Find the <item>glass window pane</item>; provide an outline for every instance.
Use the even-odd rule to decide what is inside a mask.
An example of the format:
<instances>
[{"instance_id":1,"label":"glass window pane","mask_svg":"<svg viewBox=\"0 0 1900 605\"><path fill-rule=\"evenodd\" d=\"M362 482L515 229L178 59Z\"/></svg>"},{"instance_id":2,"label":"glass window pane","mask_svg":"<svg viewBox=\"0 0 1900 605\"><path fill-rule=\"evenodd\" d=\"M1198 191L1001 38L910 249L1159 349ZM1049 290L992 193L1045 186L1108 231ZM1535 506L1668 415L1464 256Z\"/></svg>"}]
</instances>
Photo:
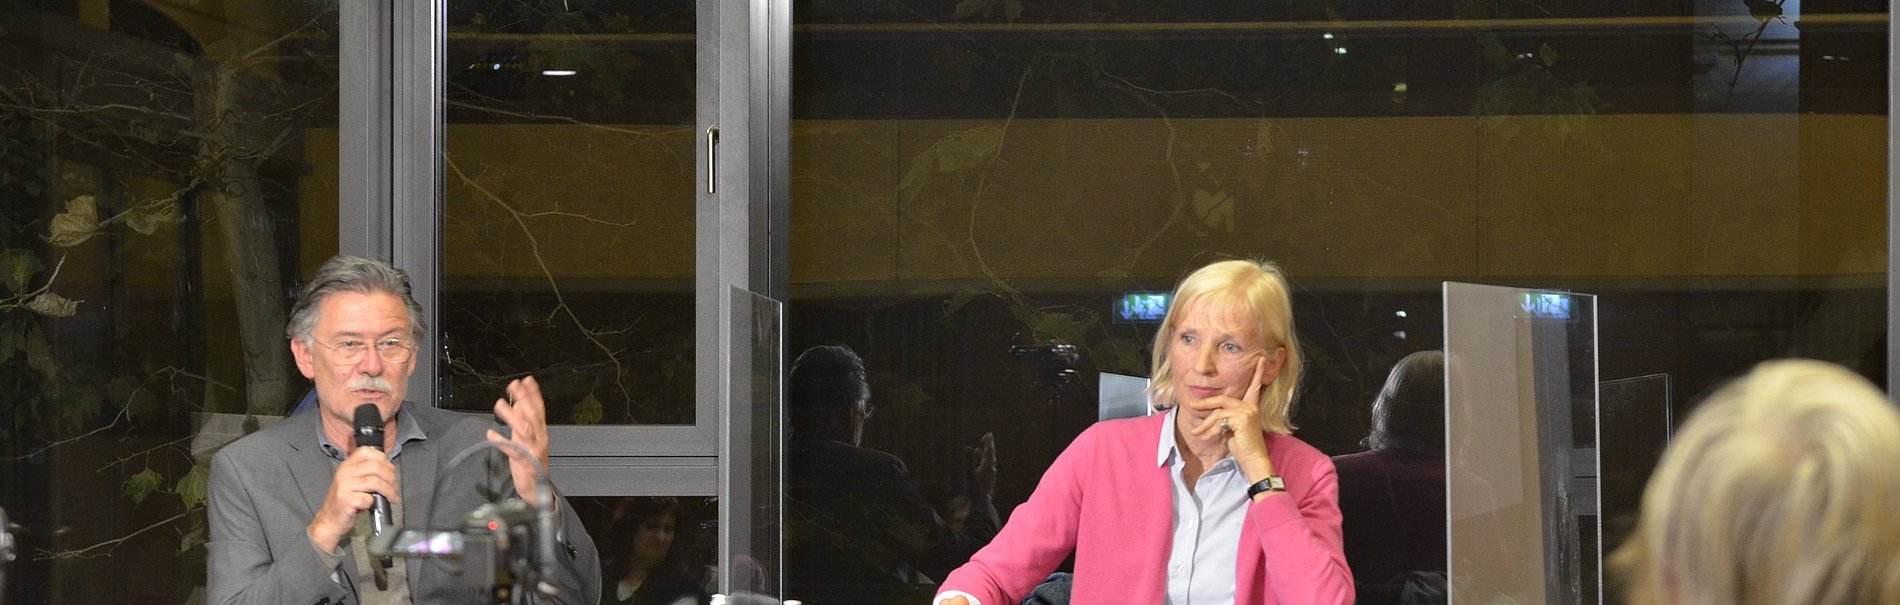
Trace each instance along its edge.
<instances>
[{"instance_id":1,"label":"glass window pane","mask_svg":"<svg viewBox=\"0 0 1900 605\"><path fill-rule=\"evenodd\" d=\"M715 589L718 529L717 498L708 497L575 497L567 499L576 509L599 552L602 568L602 603L613 604L675 603L683 597L693 603L707 603Z\"/></svg>"},{"instance_id":2,"label":"glass window pane","mask_svg":"<svg viewBox=\"0 0 1900 605\"><path fill-rule=\"evenodd\" d=\"M289 411L309 387L291 361L284 330L289 295L314 266L337 252L338 15L335 2L284 0L242 3L0 2L0 270L0 485L0 502L15 527L19 558L6 568L8 603L190 602L205 583L205 490L210 454L224 443Z\"/></svg>"},{"instance_id":3,"label":"glass window pane","mask_svg":"<svg viewBox=\"0 0 1900 605\"><path fill-rule=\"evenodd\" d=\"M548 392L552 424L693 424L693 363L695 12L691 1L553 4L512 0L460 0L447 4L448 25L440 314L443 345L438 365L446 407L486 411L508 380L533 373Z\"/></svg>"},{"instance_id":4,"label":"glass window pane","mask_svg":"<svg viewBox=\"0 0 1900 605\"><path fill-rule=\"evenodd\" d=\"M971 453L985 433L994 433L999 462L992 502L1004 514L1025 500L1056 454L1095 419L1103 373L1147 375L1155 326L1113 316L1124 296L1169 289L1186 273L1215 259L1252 256L1277 261L1289 275L1307 367L1293 415L1297 437L1336 457L1371 452L1375 398L1401 358L1444 346L1440 282L1451 280L1596 294L1601 380L1667 375L1676 393L1697 394L1767 358L1801 355L1843 363L1884 384L1887 297L1887 9L1883 3L1803 1L1760 6L1722 0L1669 3L1622 1L1548 3L1301 3L1089 6L1015 1L875 5L815 1L794 3L791 249L787 356L821 345L846 344L863 358L873 412L846 443L893 455L946 519L956 497L971 497ZM852 581L833 569L799 574L792 556L787 593L792 599ZM1424 548L1376 569L1444 573L1443 553ZM1053 365L1011 351L1060 343L1077 347L1074 361ZM1359 573L1363 595L1405 573ZM1442 470L1442 429L1419 459ZM801 480L797 457L788 458L790 496ZM907 588L923 582L899 576L882 581ZM1688 408L1694 397L1655 400Z\"/></svg>"}]
</instances>

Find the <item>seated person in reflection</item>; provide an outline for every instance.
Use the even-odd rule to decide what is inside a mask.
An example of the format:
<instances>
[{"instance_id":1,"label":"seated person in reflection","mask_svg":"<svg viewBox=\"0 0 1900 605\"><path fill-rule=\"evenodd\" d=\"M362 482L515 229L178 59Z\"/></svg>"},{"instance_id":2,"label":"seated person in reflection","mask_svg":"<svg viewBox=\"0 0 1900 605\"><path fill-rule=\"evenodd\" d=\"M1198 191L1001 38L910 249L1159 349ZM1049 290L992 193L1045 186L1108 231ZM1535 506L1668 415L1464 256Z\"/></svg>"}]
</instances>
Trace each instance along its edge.
<instances>
[{"instance_id":1,"label":"seated person in reflection","mask_svg":"<svg viewBox=\"0 0 1900 605\"><path fill-rule=\"evenodd\" d=\"M1636 605L1721 604L1760 605L1900 604L1900 483L1900 416L1879 390L1860 376L1831 363L1803 360L1768 361L1712 394L1691 416L1663 456L1646 489L1636 529L1610 562L1625 582L1628 601Z\"/></svg>"},{"instance_id":2,"label":"seated person in reflection","mask_svg":"<svg viewBox=\"0 0 1900 605\"><path fill-rule=\"evenodd\" d=\"M866 421L873 413L864 363L853 350L842 346L817 346L802 353L794 363L787 385L788 409L792 429L787 448L785 563L787 592L815 602L877 602L876 597L907 591L927 596L936 578L987 542L999 525L992 500L996 467L993 436L986 434L974 457L966 518L955 528L925 499L902 459L861 445Z\"/></svg>"},{"instance_id":3,"label":"seated person in reflection","mask_svg":"<svg viewBox=\"0 0 1900 605\"><path fill-rule=\"evenodd\" d=\"M493 412L512 429L508 437L493 429L489 416L448 411L403 399L414 365L432 361L415 346L426 329L405 273L382 261L341 255L324 262L292 306L286 332L298 369L316 384L317 406L311 413L296 414L226 445L213 457L208 489L208 590L210 603L304 604L315 603L488 603L495 598L486 587L472 586L441 562L399 557L388 564L368 555L369 515L375 493L387 497L396 528L454 528L479 505L516 496L534 504L538 493L536 461L545 466L548 454L544 401L532 376L511 382ZM557 494L550 494L557 509L556 561L547 580L559 593L540 602L590 605L599 599L599 567L592 542L572 508ZM373 404L384 424L382 449L355 446L355 411L364 403ZM526 451L490 450L451 468L446 464L464 449L484 441L511 443Z\"/></svg>"},{"instance_id":4,"label":"seated person in reflection","mask_svg":"<svg viewBox=\"0 0 1900 605\"><path fill-rule=\"evenodd\" d=\"M1074 552L1072 603L1172 603L1309 604L1352 603L1354 590L1342 549L1336 477L1331 459L1290 435L1289 410L1302 368L1287 283L1278 268L1268 263L1234 260L1214 263L1192 273L1178 287L1155 341L1150 398L1168 413L1097 423L1077 437L1047 470L1030 498L1014 510L999 536L943 582L937 603L1014 605Z\"/></svg>"},{"instance_id":5,"label":"seated person in reflection","mask_svg":"<svg viewBox=\"0 0 1900 605\"><path fill-rule=\"evenodd\" d=\"M1333 458L1337 470L1346 557L1356 581L1359 604L1446 603L1446 537L1444 419L1444 355L1436 349L1411 353L1396 363L1372 406L1372 428L1364 443L1370 451Z\"/></svg>"},{"instance_id":6,"label":"seated person in reflection","mask_svg":"<svg viewBox=\"0 0 1900 605\"><path fill-rule=\"evenodd\" d=\"M601 605L690 605L701 602L703 597L698 588L700 583L693 579L672 555L672 546L676 535L678 500L670 497L626 498L618 507L603 539L607 545L603 577L618 580L614 586L603 590Z\"/></svg>"}]
</instances>

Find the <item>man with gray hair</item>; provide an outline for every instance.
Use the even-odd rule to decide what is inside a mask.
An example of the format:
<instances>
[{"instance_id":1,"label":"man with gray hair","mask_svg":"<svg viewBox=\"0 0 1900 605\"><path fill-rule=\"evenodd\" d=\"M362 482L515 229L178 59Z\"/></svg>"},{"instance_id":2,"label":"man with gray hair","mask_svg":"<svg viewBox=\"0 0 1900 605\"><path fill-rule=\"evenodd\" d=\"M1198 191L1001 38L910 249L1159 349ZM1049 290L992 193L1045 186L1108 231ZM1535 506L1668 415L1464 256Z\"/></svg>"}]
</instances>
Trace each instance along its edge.
<instances>
[{"instance_id":1,"label":"man with gray hair","mask_svg":"<svg viewBox=\"0 0 1900 605\"><path fill-rule=\"evenodd\" d=\"M227 445L212 458L208 505L210 536L207 546L210 602L221 604L485 603L496 597L438 560L377 558L368 554L368 514L376 495L387 497L396 528L456 528L473 508L516 495L531 503L538 502L537 462L544 468L548 458L545 406L537 383L531 376L511 382L493 411L511 430L507 436L493 428L487 417L405 402L406 384L416 364L429 361L416 350L426 328L404 272L382 261L339 254L322 265L293 304L286 332L299 371L314 382L318 400L314 412L294 415ZM599 600L599 568L596 550L571 507L558 495L548 494L557 509L555 563L543 567L556 593L541 602L591 605ZM358 406L372 404L383 422L382 448L356 447L354 423ZM453 468L447 464L459 453L483 440L519 445L482 453Z\"/></svg>"}]
</instances>

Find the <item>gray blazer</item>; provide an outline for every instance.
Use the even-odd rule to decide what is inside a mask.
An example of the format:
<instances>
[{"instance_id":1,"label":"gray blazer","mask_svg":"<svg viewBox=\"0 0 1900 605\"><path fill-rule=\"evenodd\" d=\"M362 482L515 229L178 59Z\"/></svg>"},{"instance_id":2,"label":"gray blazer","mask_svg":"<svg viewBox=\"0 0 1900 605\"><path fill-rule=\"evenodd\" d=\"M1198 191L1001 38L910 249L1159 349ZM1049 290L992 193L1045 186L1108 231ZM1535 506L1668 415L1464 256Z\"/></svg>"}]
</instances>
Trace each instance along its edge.
<instances>
[{"instance_id":1,"label":"gray blazer","mask_svg":"<svg viewBox=\"0 0 1900 605\"><path fill-rule=\"evenodd\" d=\"M353 587L366 580L348 554L341 559L342 582L334 581L307 536L307 527L327 495L335 464L320 449L317 437L319 410L292 416L228 444L213 457L208 493L209 535L208 547L209 601L216 604L331 605L359 603ZM403 405L428 438L406 444L397 459L406 527L455 528L466 514L480 504L516 495L504 456L493 450L474 455L451 471L444 465L467 446L484 441L489 416L442 410L407 402ZM565 559L552 580L561 596L548 602L582 605L599 603L600 570L596 549L571 506L563 498L557 503L562 514L558 522L565 545L558 557ZM405 566L414 603L490 603L494 597L481 588L468 586L434 562L410 558L397 560ZM450 474L437 493L431 491L445 472ZM435 519L424 520L433 505Z\"/></svg>"}]
</instances>

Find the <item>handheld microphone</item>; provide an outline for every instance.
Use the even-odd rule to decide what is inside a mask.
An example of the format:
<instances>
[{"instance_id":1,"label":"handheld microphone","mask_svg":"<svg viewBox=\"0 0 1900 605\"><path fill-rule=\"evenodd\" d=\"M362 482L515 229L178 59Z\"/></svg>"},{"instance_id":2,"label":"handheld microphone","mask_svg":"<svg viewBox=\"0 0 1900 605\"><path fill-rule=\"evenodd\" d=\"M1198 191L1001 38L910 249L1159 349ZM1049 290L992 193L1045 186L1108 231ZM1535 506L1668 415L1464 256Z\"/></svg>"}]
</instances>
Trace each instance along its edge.
<instances>
[{"instance_id":1,"label":"handheld microphone","mask_svg":"<svg viewBox=\"0 0 1900 605\"><path fill-rule=\"evenodd\" d=\"M385 429L381 412L374 403L363 403L356 408L354 414L355 439L357 447L366 447L381 451L384 443ZM372 535L381 535L385 530L393 525L393 514L388 500L384 494L374 493L372 506L370 510ZM382 557L381 565L386 568L391 566L392 562L389 557Z\"/></svg>"}]
</instances>

